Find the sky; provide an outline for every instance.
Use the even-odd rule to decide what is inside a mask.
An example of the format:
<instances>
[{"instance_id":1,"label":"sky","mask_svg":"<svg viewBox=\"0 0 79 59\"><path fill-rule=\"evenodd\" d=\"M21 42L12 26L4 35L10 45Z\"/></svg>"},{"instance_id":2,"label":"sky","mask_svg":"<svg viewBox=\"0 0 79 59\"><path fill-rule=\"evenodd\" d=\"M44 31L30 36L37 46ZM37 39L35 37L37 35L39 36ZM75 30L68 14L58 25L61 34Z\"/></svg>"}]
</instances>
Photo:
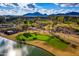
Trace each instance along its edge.
<instances>
[{"instance_id":1,"label":"sky","mask_svg":"<svg viewBox=\"0 0 79 59\"><path fill-rule=\"evenodd\" d=\"M66 13L71 12L79 12L79 3L0 3L0 15L23 15L29 13L40 12L38 13L50 15L51 14Z\"/></svg>"}]
</instances>

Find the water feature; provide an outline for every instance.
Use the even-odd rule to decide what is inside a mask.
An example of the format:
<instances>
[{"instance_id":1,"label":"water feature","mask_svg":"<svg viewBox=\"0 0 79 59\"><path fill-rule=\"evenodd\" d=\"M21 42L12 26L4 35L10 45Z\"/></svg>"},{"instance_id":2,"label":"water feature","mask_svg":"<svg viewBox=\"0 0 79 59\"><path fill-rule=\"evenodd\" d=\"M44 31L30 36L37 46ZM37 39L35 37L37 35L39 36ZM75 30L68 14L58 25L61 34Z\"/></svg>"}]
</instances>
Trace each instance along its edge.
<instances>
[{"instance_id":1,"label":"water feature","mask_svg":"<svg viewBox=\"0 0 79 59\"><path fill-rule=\"evenodd\" d=\"M0 56L51 56L52 54L40 48L34 46L28 45L20 44L14 41L1 37L0 38Z\"/></svg>"}]
</instances>

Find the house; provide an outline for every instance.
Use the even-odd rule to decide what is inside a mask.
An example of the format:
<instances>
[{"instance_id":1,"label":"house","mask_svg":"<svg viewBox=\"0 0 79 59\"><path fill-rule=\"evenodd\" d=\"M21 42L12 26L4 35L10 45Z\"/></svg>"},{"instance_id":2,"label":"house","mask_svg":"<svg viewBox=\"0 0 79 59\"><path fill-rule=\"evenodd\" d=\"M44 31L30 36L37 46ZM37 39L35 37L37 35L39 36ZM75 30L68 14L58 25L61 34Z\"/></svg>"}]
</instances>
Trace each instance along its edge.
<instances>
[{"instance_id":1,"label":"house","mask_svg":"<svg viewBox=\"0 0 79 59\"><path fill-rule=\"evenodd\" d=\"M0 24L0 28L16 28L16 25L14 24Z\"/></svg>"}]
</instances>

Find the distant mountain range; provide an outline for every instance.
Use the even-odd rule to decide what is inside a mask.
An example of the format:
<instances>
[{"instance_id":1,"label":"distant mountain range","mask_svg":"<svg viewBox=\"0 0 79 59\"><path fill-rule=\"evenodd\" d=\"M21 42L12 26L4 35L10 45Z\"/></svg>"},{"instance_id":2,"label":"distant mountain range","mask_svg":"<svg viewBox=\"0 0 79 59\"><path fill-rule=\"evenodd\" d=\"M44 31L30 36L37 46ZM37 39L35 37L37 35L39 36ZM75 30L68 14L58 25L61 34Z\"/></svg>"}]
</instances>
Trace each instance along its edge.
<instances>
[{"instance_id":1,"label":"distant mountain range","mask_svg":"<svg viewBox=\"0 0 79 59\"><path fill-rule=\"evenodd\" d=\"M33 17L37 16L42 17L42 16L45 17L49 15L45 14L42 14L38 12L34 12L36 13L31 13L25 14L22 16Z\"/></svg>"},{"instance_id":2,"label":"distant mountain range","mask_svg":"<svg viewBox=\"0 0 79 59\"><path fill-rule=\"evenodd\" d=\"M36 13L31 13L25 14L22 16L31 17L37 17L35 16L43 17L50 16L46 14L42 14L38 12L34 12ZM66 15L71 16L79 16L79 13L77 12L71 12L67 13L63 14L64 13L60 14L62 13L56 14L51 14L51 16L61 16L59 15L68 16Z\"/></svg>"},{"instance_id":3,"label":"distant mountain range","mask_svg":"<svg viewBox=\"0 0 79 59\"><path fill-rule=\"evenodd\" d=\"M58 15L68 15L73 16L77 15L78 17L79 13L77 12L68 12L70 13L60 14L55 14Z\"/></svg>"},{"instance_id":4,"label":"distant mountain range","mask_svg":"<svg viewBox=\"0 0 79 59\"><path fill-rule=\"evenodd\" d=\"M21 16L27 17L34 17L38 16L41 17L45 17L50 16L46 14L42 14L38 12L33 12L35 13L28 13L23 15ZM54 14L49 15L51 16L79 16L79 12L70 12L68 13L63 14L65 13ZM4 16L20 16L22 15L1 15Z\"/></svg>"}]
</instances>

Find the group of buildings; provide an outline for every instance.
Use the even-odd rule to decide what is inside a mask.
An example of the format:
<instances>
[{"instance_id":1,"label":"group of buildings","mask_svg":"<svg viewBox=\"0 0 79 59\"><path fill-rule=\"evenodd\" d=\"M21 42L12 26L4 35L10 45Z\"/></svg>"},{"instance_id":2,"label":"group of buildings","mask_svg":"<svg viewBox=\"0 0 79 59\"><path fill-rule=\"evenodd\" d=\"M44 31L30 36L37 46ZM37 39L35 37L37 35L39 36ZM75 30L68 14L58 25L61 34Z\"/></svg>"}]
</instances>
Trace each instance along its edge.
<instances>
[{"instance_id":1,"label":"group of buildings","mask_svg":"<svg viewBox=\"0 0 79 59\"><path fill-rule=\"evenodd\" d=\"M0 28L16 28L16 25L14 24L0 24Z\"/></svg>"}]
</instances>

